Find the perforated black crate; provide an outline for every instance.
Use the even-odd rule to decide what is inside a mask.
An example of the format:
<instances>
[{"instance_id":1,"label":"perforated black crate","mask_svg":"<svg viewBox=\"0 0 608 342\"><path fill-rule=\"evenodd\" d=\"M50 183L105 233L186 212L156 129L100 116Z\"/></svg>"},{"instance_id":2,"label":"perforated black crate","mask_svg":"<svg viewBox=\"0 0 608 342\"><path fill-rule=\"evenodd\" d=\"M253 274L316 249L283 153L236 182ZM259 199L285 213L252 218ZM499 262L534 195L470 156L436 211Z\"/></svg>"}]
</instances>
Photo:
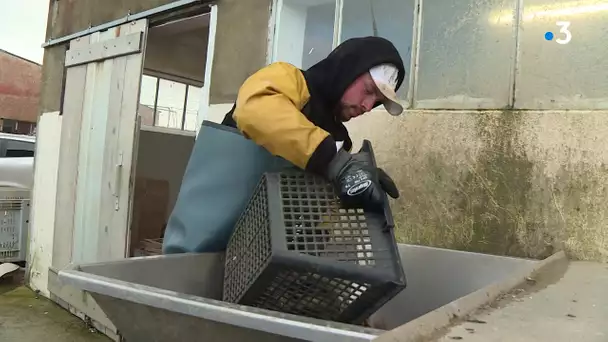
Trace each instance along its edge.
<instances>
[{"instance_id":1,"label":"perforated black crate","mask_svg":"<svg viewBox=\"0 0 608 342\"><path fill-rule=\"evenodd\" d=\"M359 324L405 287L405 278L392 229L394 225L390 208L387 203L383 214L366 212L361 209L344 209L334 191L332 185L322 178L294 169L278 173L265 173L236 226L227 248L224 278L224 301L339 322ZM365 141L359 157L375 166L375 162L370 143Z\"/></svg>"}]
</instances>

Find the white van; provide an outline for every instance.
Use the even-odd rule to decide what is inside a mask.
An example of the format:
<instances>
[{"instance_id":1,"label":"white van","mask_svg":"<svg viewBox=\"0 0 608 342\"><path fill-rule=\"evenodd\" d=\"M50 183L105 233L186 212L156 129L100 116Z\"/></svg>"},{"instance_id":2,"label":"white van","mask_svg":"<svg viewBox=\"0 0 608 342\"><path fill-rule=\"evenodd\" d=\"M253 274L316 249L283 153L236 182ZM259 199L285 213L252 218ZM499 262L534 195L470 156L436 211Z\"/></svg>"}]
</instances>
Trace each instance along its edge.
<instances>
[{"instance_id":1,"label":"white van","mask_svg":"<svg viewBox=\"0 0 608 342\"><path fill-rule=\"evenodd\" d=\"M4 133L0 133L0 187L11 187L32 190L34 175L34 166L35 136Z\"/></svg>"}]
</instances>

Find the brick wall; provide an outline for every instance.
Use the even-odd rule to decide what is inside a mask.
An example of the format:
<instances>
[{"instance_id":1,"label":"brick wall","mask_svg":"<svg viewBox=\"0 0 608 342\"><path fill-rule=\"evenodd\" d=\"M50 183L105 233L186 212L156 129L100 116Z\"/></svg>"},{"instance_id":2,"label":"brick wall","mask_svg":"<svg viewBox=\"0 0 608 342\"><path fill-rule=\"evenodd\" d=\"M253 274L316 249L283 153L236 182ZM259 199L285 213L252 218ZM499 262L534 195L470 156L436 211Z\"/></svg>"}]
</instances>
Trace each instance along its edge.
<instances>
[{"instance_id":1,"label":"brick wall","mask_svg":"<svg viewBox=\"0 0 608 342\"><path fill-rule=\"evenodd\" d=\"M1 50L0 51L0 119L8 119L22 121L33 122L37 122L39 99L40 99L41 65L35 63L21 58Z\"/></svg>"}]
</instances>

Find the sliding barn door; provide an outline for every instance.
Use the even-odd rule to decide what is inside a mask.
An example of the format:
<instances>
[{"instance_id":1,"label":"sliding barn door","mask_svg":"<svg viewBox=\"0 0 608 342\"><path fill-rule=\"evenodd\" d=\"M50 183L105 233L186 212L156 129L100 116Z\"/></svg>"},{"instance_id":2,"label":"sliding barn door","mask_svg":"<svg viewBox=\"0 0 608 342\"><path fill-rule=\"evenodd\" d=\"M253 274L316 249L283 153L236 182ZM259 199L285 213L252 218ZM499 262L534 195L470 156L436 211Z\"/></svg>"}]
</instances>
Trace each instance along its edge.
<instances>
[{"instance_id":1,"label":"sliding barn door","mask_svg":"<svg viewBox=\"0 0 608 342\"><path fill-rule=\"evenodd\" d=\"M120 259L127 256L134 171L139 127L137 113L148 23L144 19L72 40L65 57L66 77L62 110L63 120L60 154L53 253L53 267L60 270L70 263L87 263Z\"/></svg>"}]
</instances>

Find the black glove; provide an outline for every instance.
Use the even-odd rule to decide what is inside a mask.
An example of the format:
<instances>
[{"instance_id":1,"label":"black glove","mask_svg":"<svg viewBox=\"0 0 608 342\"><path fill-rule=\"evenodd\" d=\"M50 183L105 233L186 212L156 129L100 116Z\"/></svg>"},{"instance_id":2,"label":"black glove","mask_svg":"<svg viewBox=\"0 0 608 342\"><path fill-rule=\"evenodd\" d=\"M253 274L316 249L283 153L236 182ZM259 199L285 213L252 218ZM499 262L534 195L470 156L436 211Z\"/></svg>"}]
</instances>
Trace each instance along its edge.
<instances>
[{"instance_id":1,"label":"black glove","mask_svg":"<svg viewBox=\"0 0 608 342\"><path fill-rule=\"evenodd\" d=\"M384 191L393 198L399 198L399 192L394 182L383 169L370 166L364 162L356 159L353 155L341 148L330 163L328 167L327 177L333 184L342 203L347 207L358 207L368 210L381 211L384 207Z\"/></svg>"}]
</instances>

